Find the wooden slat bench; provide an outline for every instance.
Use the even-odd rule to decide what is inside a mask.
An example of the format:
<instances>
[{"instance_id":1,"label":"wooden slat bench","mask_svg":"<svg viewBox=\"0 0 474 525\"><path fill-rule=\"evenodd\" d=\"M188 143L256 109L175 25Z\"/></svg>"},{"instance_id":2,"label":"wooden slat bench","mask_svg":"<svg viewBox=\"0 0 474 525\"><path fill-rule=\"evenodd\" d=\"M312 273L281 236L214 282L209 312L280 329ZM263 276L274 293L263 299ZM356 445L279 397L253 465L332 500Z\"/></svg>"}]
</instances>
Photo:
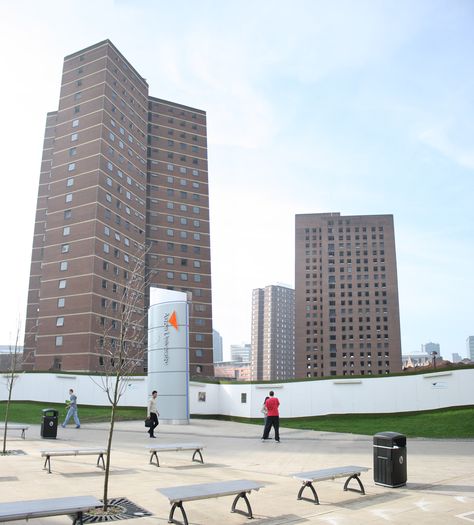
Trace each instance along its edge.
<instances>
[{"instance_id":1,"label":"wooden slat bench","mask_svg":"<svg viewBox=\"0 0 474 525\"><path fill-rule=\"evenodd\" d=\"M48 469L48 473L51 473L50 459L54 456L69 456L92 455L98 455L97 466L105 470L105 466L104 457L107 453L107 450L104 448L71 448L67 449L59 449L41 450L41 457L46 457L43 469L44 470ZM99 464L101 461L102 465Z\"/></svg>"},{"instance_id":2,"label":"wooden slat bench","mask_svg":"<svg viewBox=\"0 0 474 525\"><path fill-rule=\"evenodd\" d=\"M154 464L158 467L160 466L158 456L158 452L181 451L194 450L192 461L203 463L203 459L201 451L204 449L204 445L196 443L184 443L180 444L174 443L168 444L159 444L147 447L150 452L150 459L149 463ZM198 455L200 459L196 459L196 455ZM154 457L156 460L156 464L153 460Z\"/></svg>"},{"instance_id":3,"label":"wooden slat bench","mask_svg":"<svg viewBox=\"0 0 474 525\"><path fill-rule=\"evenodd\" d=\"M313 483L317 481L331 480L341 477L348 477L344 485L344 491L348 490L365 494L365 490L359 477L361 473L369 470L369 468L357 466L344 466L342 467L338 467L312 471L303 472L292 474L292 477L303 482L303 486L299 490L297 498L299 500L303 499L309 501L319 504L319 499L315 489ZM301 496L306 487L309 487L313 494L314 500ZM359 489L350 488L348 487L349 483L353 478L359 483Z\"/></svg>"},{"instance_id":4,"label":"wooden slat bench","mask_svg":"<svg viewBox=\"0 0 474 525\"><path fill-rule=\"evenodd\" d=\"M73 525L83 523L83 513L87 512L94 508L103 504L93 496L73 496L69 497L10 502L0 503L0 522L12 521L63 515L73 515Z\"/></svg>"},{"instance_id":5,"label":"wooden slat bench","mask_svg":"<svg viewBox=\"0 0 474 525\"><path fill-rule=\"evenodd\" d=\"M181 510L184 525L188 525L188 520L183 506L183 502L192 501L231 495L236 495L231 508L231 512L236 512L245 515L250 519L253 518L252 510L247 495L253 490L258 490L265 485L252 480L239 480L225 481L214 483L209 483L163 488L158 489L163 495L167 497L172 505L169 516L168 523L181 523L173 519L174 514L176 507ZM235 509L239 499L243 499L247 507L247 512Z\"/></svg>"},{"instance_id":6,"label":"wooden slat bench","mask_svg":"<svg viewBox=\"0 0 474 525\"><path fill-rule=\"evenodd\" d=\"M25 440L25 431L29 429L29 425L16 423L15 424L11 423L13 424L8 423L7 426L7 430L21 430L21 438ZM0 433L4 428L5 424L4 422L0 422Z\"/></svg>"}]
</instances>

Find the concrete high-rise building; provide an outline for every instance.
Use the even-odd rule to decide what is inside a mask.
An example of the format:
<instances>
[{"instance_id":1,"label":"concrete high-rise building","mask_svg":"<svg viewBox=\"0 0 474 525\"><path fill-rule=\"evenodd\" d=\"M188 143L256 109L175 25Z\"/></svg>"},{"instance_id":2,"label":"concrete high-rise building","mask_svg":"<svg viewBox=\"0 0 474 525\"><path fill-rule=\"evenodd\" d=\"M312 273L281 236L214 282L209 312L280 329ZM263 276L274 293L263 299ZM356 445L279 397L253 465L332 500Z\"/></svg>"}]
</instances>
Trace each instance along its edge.
<instances>
[{"instance_id":1,"label":"concrete high-rise building","mask_svg":"<svg viewBox=\"0 0 474 525\"><path fill-rule=\"evenodd\" d=\"M245 362L250 362L251 352L251 344L244 344L240 345L230 345L231 359L232 361Z\"/></svg>"},{"instance_id":2,"label":"concrete high-rise building","mask_svg":"<svg viewBox=\"0 0 474 525\"><path fill-rule=\"evenodd\" d=\"M206 115L204 111L149 96L147 82L108 39L65 57L58 110L47 114L33 243L24 348L25 368L40 370L100 371L104 367L100 340L106 326L111 337L120 332L119 319L121 291L129 278L135 261L143 261L140 277L153 286L186 292L190 303L190 375L195 376L213 376L212 353L212 317ZM148 307L148 298L145 292L136 305L139 313ZM143 320L136 333L147 335Z\"/></svg>"},{"instance_id":3,"label":"concrete high-rise building","mask_svg":"<svg viewBox=\"0 0 474 525\"><path fill-rule=\"evenodd\" d=\"M421 347L421 351L431 356L435 355L437 358L441 358L440 348L440 344L438 343L428 342L430 343L422 344Z\"/></svg>"},{"instance_id":4,"label":"concrete high-rise building","mask_svg":"<svg viewBox=\"0 0 474 525\"><path fill-rule=\"evenodd\" d=\"M466 340L467 358L474 362L474 336L468 336Z\"/></svg>"},{"instance_id":5,"label":"concrete high-rise building","mask_svg":"<svg viewBox=\"0 0 474 525\"><path fill-rule=\"evenodd\" d=\"M213 330L213 361L214 363L223 361L223 339L219 332L217 330Z\"/></svg>"},{"instance_id":6,"label":"concrete high-rise building","mask_svg":"<svg viewBox=\"0 0 474 525\"><path fill-rule=\"evenodd\" d=\"M332 376L384 374L401 371L401 348L396 258L393 215L353 216L342 216L338 213L296 214L295 229L296 243L295 250L296 316L296 378Z\"/></svg>"},{"instance_id":7,"label":"concrete high-rise building","mask_svg":"<svg viewBox=\"0 0 474 525\"><path fill-rule=\"evenodd\" d=\"M281 380L294 378L295 372L295 337L294 333L295 313L295 290L284 286L271 285L261 289L254 289L252 293L251 361L251 380Z\"/></svg>"}]
</instances>

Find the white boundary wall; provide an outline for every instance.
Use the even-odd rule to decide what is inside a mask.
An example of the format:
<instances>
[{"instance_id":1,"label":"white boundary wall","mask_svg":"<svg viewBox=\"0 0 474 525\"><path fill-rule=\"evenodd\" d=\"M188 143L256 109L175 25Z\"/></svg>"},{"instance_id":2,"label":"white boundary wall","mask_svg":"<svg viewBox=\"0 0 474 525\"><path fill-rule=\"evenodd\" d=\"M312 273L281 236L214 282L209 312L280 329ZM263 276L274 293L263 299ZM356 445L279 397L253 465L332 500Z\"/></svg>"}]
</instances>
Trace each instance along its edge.
<instances>
[{"instance_id":1,"label":"white boundary wall","mask_svg":"<svg viewBox=\"0 0 474 525\"><path fill-rule=\"evenodd\" d=\"M425 374L363 379L334 379L268 384L214 384L190 382L190 413L204 415L222 415L254 418L261 417L260 409L264 399L272 388L281 402L280 413L281 417L300 417L316 415L351 413L382 413L427 410L453 406L474 405L474 369L443 371ZM89 376L51 373L24 373L19 375L13 390L13 400L35 400L43 402L64 402L68 397L68 389L72 387L78 396L78 405L108 405L106 396L94 383ZM149 396L146 377L135 377L129 380L120 405L145 407ZM6 379L0 373L0 401L5 400L7 396ZM247 402L241 402L244 393Z\"/></svg>"}]
</instances>

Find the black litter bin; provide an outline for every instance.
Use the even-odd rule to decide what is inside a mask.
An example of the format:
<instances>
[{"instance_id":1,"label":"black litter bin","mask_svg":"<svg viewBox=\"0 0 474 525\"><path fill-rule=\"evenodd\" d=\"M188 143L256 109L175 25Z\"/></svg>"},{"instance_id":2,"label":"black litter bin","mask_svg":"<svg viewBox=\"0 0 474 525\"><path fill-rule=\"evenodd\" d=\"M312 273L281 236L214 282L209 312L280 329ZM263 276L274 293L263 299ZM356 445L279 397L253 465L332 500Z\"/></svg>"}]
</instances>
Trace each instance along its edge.
<instances>
[{"instance_id":1,"label":"black litter bin","mask_svg":"<svg viewBox=\"0 0 474 525\"><path fill-rule=\"evenodd\" d=\"M407 480L406 441L406 436L395 432L382 432L375 435L373 439L374 475L374 484L390 487L399 487L405 485Z\"/></svg>"},{"instance_id":2,"label":"black litter bin","mask_svg":"<svg viewBox=\"0 0 474 525\"><path fill-rule=\"evenodd\" d=\"M56 439L57 435L58 419L58 411L54 409L42 409L41 435L42 438L51 439Z\"/></svg>"}]
</instances>

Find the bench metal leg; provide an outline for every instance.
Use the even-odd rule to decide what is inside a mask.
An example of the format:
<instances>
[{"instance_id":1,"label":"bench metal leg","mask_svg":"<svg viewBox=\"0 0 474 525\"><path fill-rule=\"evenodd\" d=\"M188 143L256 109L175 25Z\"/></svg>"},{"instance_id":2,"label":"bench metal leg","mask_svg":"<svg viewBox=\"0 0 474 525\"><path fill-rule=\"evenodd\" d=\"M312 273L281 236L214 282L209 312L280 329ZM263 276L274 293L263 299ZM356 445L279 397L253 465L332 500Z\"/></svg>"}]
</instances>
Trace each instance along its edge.
<instances>
[{"instance_id":1,"label":"bench metal leg","mask_svg":"<svg viewBox=\"0 0 474 525\"><path fill-rule=\"evenodd\" d=\"M182 501L181 501L173 503L171 508L169 516L168 523L181 523L176 521L173 519L175 508L180 508L182 514L183 520L184 525L189 525L188 522L187 516L184 509Z\"/></svg>"},{"instance_id":2,"label":"bench metal leg","mask_svg":"<svg viewBox=\"0 0 474 525\"><path fill-rule=\"evenodd\" d=\"M192 461L194 461L199 462L203 464L203 458L200 449L196 449L192 457ZM199 454L200 459L195 459L196 454Z\"/></svg>"},{"instance_id":3,"label":"bench metal leg","mask_svg":"<svg viewBox=\"0 0 474 525\"><path fill-rule=\"evenodd\" d=\"M105 464L103 454L99 454L97 461L97 465L95 466L102 468L105 472ZM100 460L102 463L102 465L99 465Z\"/></svg>"},{"instance_id":4,"label":"bench metal leg","mask_svg":"<svg viewBox=\"0 0 474 525\"><path fill-rule=\"evenodd\" d=\"M297 500L304 500L308 501L313 502L318 505L319 505L319 499L315 489L311 481L306 481L308 482L304 482L298 493ZM313 494L314 500L314 501L301 495L306 487L309 487Z\"/></svg>"},{"instance_id":5,"label":"bench metal leg","mask_svg":"<svg viewBox=\"0 0 474 525\"><path fill-rule=\"evenodd\" d=\"M251 506L246 494L246 492L240 492L236 497L233 502L231 510L232 513L237 513L245 515L250 519L254 518L253 517ZM241 498L245 501L247 508L247 512L241 511L235 508L239 499L241 499Z\"/></svg>"},{"instance_id":6,"label":"bench metal leg","mask_svg":"<svg viewBox=\"0 0 474 525\"><path fill-rule=\"evenodd\" d=\"M48 465L48 467L47 469L49 474L51 474L50 460L50 456L48 455L47 454L44 465L43 470L46 470L46 466Z\"/></svg>"},{"instance_id":7,"label":"bench metal leg","mask_svg":"<svg viewBox=\"0 0 474 525\"><path fill-rule=\"evenodd\" d=\"M352 491L360 493L364 495L365 495L365 490L363 485L359 477L360 473L359 474L355 474L349 477L346 481L344 485L344 491ZM360 489L353 488L349 488L348 486L349 482L353 479L354 479L358 482Z\"/></svg>"},{"instance_id":8,"label":"bench metal leg","mask_svg":"<svg viewBox=\"0 0 474 525\"><path fill-rule=\"evenodd\" d=\"M78 525L76 524L83 525L83 513L82 511L78 511L76 515L70 517L74 518L73 519L73 521L72 525Z\"/></svg>"},{"instance_id":9,"label":"bench metal leg","mask_svg":"<svg viewBox=\"0 0 474 525\"><path fill-rule=\"evenodd\" d=\"M156 451L152 451L151 454L149 463L151 464L155 464L153 461L153 457L157 458L156 459L156 465L158 467L160 466L158 456Z\"/></svg>"}]
</instances>

